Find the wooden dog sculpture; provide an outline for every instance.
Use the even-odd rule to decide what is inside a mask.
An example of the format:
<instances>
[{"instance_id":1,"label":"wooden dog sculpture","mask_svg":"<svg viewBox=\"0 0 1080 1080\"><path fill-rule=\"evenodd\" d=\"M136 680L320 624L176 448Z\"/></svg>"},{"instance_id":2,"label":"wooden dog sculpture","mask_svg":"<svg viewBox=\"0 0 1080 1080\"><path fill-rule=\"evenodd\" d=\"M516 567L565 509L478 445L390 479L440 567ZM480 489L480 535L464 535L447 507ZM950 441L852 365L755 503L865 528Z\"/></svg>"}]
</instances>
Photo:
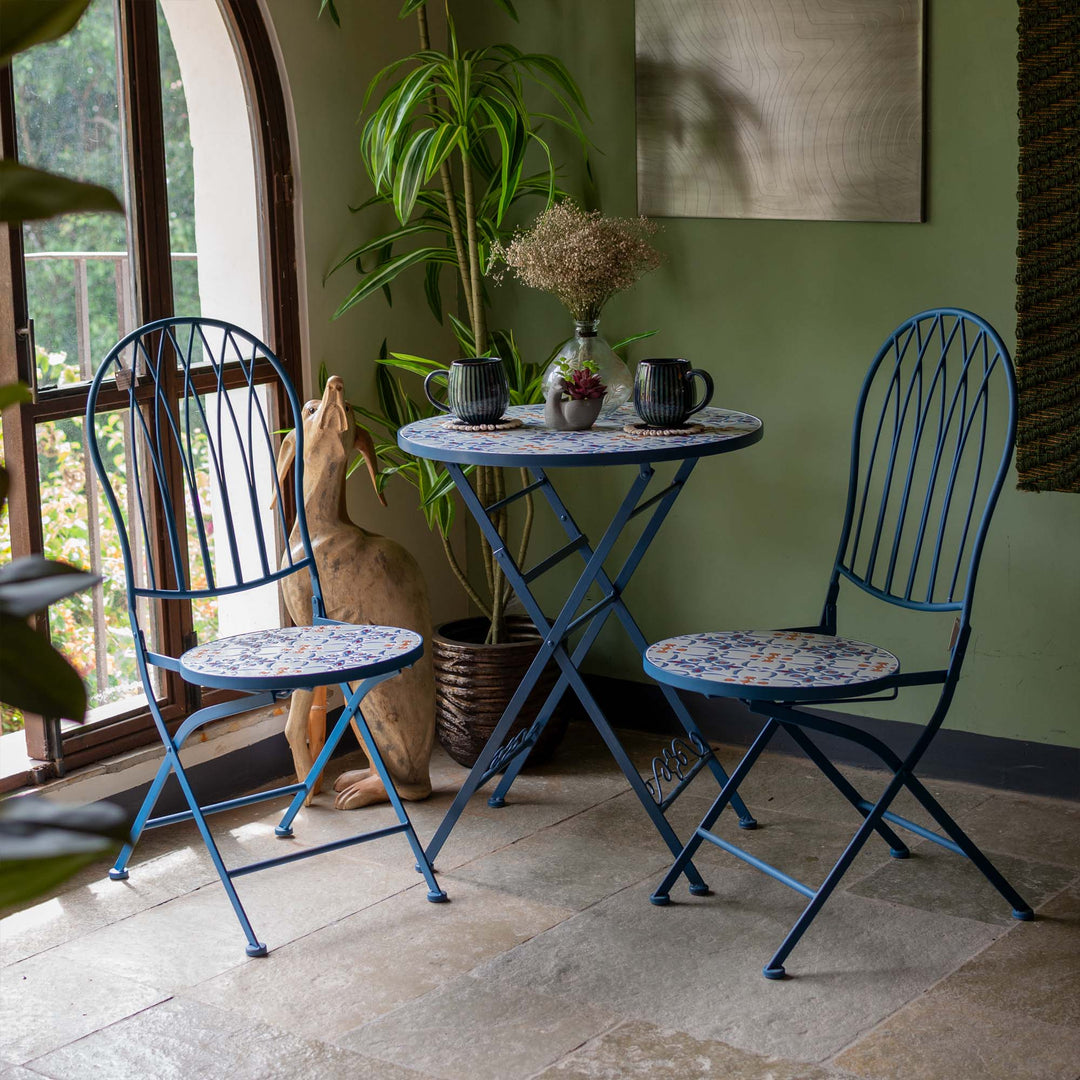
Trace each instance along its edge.
<instances>
[{"instance_id":1,"label":"wooden dog sculpture","mask_svg":"<svg viewBox=\"0 0 1080 1080\"><path fill-rule=\"evenodd\" d=\"M355 449L362 453L374 485L377 462L370 434L356 424L344 397L344 383L338 375L329 377L321 400L308 401L303 409L304 461L303 483L305 512L328 617L350 623L398 626L416 631L430 643L431 623L428 595L422 573L414 557L395 541L358 527L347 517L345 486L349 452ZM428 653L411 668L373 689L364 700L363 711L400 796L409 800L425 799L431 792L429 765L434 736L435 697L431 657ZM313 697L311 690L293 693L285 731L299 779L304 778L313 763L313 753L308 741L308 719ZM389 800L384 785L374 769L344 772L335 783L337 809L351 809ZM312 623L311 584L307 574L293 574L281 581L287 611L298 626ZM280 483L284 483L295 457L295 435L290 431L279 447L277 466ZM305 556L296 526L288 539L294 560Z\"/></svg>"}]
</instances>

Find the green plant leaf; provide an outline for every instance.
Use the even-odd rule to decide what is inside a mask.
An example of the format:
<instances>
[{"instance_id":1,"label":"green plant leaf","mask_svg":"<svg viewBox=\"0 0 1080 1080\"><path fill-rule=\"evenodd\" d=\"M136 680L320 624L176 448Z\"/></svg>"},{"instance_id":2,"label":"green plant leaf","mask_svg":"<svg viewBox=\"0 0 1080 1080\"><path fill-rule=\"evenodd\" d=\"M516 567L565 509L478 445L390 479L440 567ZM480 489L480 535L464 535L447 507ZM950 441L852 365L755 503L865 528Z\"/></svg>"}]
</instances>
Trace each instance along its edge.
<instances>
[{"instance_id":1,"label":"green plant leaf","mask_svg":"<svg viewBox=\"0 0 1080 1080\"><path fill-rule=\"evenodd\" d=\"M318 371L317 378L320 397L325 390L329 377L328 369L325 361L320 363Z\"/></svg>"},{"instance_id":2,"label":"green plant leaf","mask_svg":"<svg viewBox=\"0 0 1080 1080\"><path fill-rule=\"evenodd\" d=\"M317 18L322 16L324 11L328 12L331 19L336 26L341 27L340 18L335 5L334 0L321 0L320 6Z\"/></svg>"},{"instance_id":3,"label":"green plant leaf","mask_svg":"<svg viewBox=\"0 0 1080 1080\"><path fill-rule=\"evenodd\" d=\"M47 560L42 555L32 555L15 560L0 569L0 614L22 619L42 610L52 603L97 584L102 580L99 575L82 571L65 563Z\"/></svg>"},{"instance_id":4,"label":"green plant leaf","mask_svg":"<svg viewBox=\"0 0 1080 1080\"><path fill-rule=\"evenodd\" d=\"M405 1L399 13L399 19L404 19L427 3L427 0L405 0Z\"/></svg>"},{"instance_id":5,"label":"green plant leaf","mask_svg":"<svg viewBox=\"0 0 1080 1080\"><path fill-rule=\"evenodd\" d=\"M15 54L24 51L34 45L53 40L69 32L77 24L91 0L3 0L3 9L0 15L0 67Z\"/></svg>"},{"instance_id":6,"label":"green plant leaf","mask_svg":"<svg viewBox=\"0 0 1080 1080\"><path fill-rule=\"evenodd\" d=\"M380 358L378 363L400 370L405 370L424 377L432 371L443 370L443 365L438 361L408 354L400 354L395 352L386 358Z\"/></svg>"},{"instance_id":7,"label":"green plant leaf","mask_svg":"<svg viewBox=\"0 0 1080 1080\"><path fill-rule=\"evenodd\" d=\"M110 212L123 213L123 207L112 192L101 186L77 181L26 166L9 159L0 160L0 220L10 224L51 218L61 214L79 212Z\"/></svg>"},{"instance_id":8,"label":"green plant leaf","mask_svg":"<svg viewBox=\"0 0 1080 1080\"><path fill-rule=\"evenodd\" d=\"M438 323L443 324L443 315L440 279L442 264L435 262L430 262L425 269L425 295L429 308Z\"/></svg>"},{"instance_id":9,"label":"green plant leaf","mask_svg":"<svg viewBox=\"0 0 1080 1080\"><path fill-rule=\"evenodd\" d=\"M653 330L634 334L623 339L616 344L611 346L613 351L617 351L626 347L635 342L649 338L653 336L659 332L659 328Z\"/></svg>"},{"instance_id":10,"label":"green plant leaf","mask_svg":"<svg viewBox=\"0 0 1080 1080\"><path fill-rule=\"evenodd\" d=\"M452 313L448 313L453 331L464 356L470 357L475 355L475 338L470 327L455 317Z\"/></svg>"},{"instance_id":11,"label":"green plant leaf","mask_svg":"<svg viewBox=\"0 0 1080 1080\"><path fill-rule=\"evenodd\" d=\"M444 248L423 247L396 257L378 266L364 277L353 289L335 312L332 318L337 319L349 309L390 283L404 270L419 263L433 260L448 263L456 261L453 253Z\"/></svg>"},{"instance_id":12,"label":"green plant leaf","mask_svg":"<svg viewBox=\"0 0 1080 1080\"><path fill-rule=\"evenodd\" d=\"M515 22L519 21L517 12L511 0L494 0Z\"/></svg>"},{"instance_id":13,"label":"green plant leaf","mask_svg":"<svg viewBox=\"0 0 1080 1080\"><path fill-rule=\"evenodd\" d=\"M0 411L13 405L33 402L33 396L30 387L20 381L0 386Z\"/></svg>"},{"instance_id":14,"label":"green plant leaf","mask_svg":"<svg viewBox=\"0 0 1080 1080\"><path fill-rule=\"evenodd\" d=\"M414 135L410 141L400 162L397 167L394 182L394 208L400 222L405 225L412 213L420 186L426 180L426 171L429 149L437 133L435 129L424 129Z\"/></svg>"},{"instance_id":15,"label":"green plant leaf","mask_svg":"<svg viewBox=\"0 0 1080 1080\"><path fill-rule=\"evenodd\" d=\"M21 618L0 614L0 692L5 703L29 712L79 721L84 718L87 702L85 689L78 674L70 664Z\"/></svg>"},{"instance_id":16,"label":"green plant leaf","mask_svg":"<svg viewBox=\"0 0 1080 1080\"><path fill-rule=\"evenodd\" d=\"M352 264L369 252L378 250L414 235L434 230L443 231L436 223L429 220L422 220L381 235L352 250L329 269L324 277L324 284L329 277L338 270L347 265Z\"/></svg>"},{"instance_id":17,"label":"green plant leaf","mask_svg":"<svg viewBox=\"0 0 1080 1080\"><path fill-rule=\"evenodd\" d=\"M60 884L84 865L116 850L130 836L130 818L119 806L105 802L82 806L60 803L32 796L6 799L0 806L0 909L28 901Z\"/></svg>"}]
</instances>

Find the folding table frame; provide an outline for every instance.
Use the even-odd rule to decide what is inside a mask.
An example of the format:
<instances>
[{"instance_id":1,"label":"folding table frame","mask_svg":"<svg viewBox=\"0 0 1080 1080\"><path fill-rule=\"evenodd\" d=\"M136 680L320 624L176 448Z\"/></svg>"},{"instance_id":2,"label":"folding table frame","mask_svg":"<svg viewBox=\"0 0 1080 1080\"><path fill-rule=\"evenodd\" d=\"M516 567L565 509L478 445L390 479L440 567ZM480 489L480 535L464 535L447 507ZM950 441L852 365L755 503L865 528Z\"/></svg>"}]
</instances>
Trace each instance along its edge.
<instances>
[{"instance_id":1,"label":"folding table frame","mask_svg":"<svg viewBox=\"0 0 1080 1080\"><path fill-rule=\"evenodd\" d=\"M610 450L603 431L572 434L592 436L588 449L579 454L443 451L417 440L418 429L431 428L432 420L410 425L399 433L399 444L414 454L443 461L511 587L541 635L543 644L426 850L433 863L470 798L484 785L503 772L488 805L500 808L565 691L572 688L668 848L677 856L683 847L665 814L698 773L709 768L722 789L729 779L677 692L665 685L660 688L685 733L652 761L652 777L643 779L581 675L581 665L613 612L641 655L648 643L624 600L624 592L700 457L747 447L762 438L760 420L736 413L748 423L745 430L707 440L674 439L636 440L629 448L621 426L629 416L610 429ZM637 464L637 475L597 544L593 546L556 491L546 467ZM492 514L531 493L541 494L567 535L567 543L529 569L520 568L490 519ZM484 507L466 476L465 465L526 467L532 481L507 497ZM531 585L576 552L585 565L554 620L546 618ZM508 731L550 660L557 663L561 673L532 725L506 742ZM617 574L610 576L603 567L625 529L642 514L647 522ZM672 460L681 462L671 482L648 498L644 496L655 475L654 463ZM691 892L704 895L709 890L691 861L683 867ZM730 800L743 829L757 824L736 792ZM594 583L602 589L604 596L581 614L577 613ZM584 633L572 648L568 638L580 629ZM510 413L528 417L529 409L515 409ZM711 409L712 417L730 415Z\"/></svg>"}]
</instances>

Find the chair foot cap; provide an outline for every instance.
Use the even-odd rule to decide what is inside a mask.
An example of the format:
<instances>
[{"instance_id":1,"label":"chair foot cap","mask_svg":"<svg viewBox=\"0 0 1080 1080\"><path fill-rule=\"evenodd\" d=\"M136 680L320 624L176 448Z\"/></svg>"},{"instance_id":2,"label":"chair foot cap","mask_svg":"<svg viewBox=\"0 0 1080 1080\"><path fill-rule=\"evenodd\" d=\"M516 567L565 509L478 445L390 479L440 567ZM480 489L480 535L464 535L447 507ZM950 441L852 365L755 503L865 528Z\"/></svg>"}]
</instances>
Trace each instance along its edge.
<instances>
[{"instance_id":1,"label":"chair foot cap","mask_svg":"<svg viewBox=\"0 0 1080 1080\"><path fill-rule=\"evenodd\" d=\"M1022 921L1034 921L1034 912L1029 908L1024 909L1013 909L1012 914L1013 918Z\"/></svg>"},{"instance_id":2,"label":"chair foot cap","mask_svg":"<svg viewBox=\"0 0 1080 1080\"><path fill-rule=\"evenodd\" d=\"M910 850L906 848L890 848L890 856L895 859L906 859L910 857Z\"/></svg>"},{"instance_id":3,"label":"chair foot cap","mask_svg":"<svg viewBox=\"0 0 1080 1080\"><path fill-rule=\"evenodd\" d=\"M738 827L745 830L753 830L757 828L757 821L752 817L746 817L748 818L738 820Z\"/></svg>"},{"instance_id":4,"label":"chair foot cap","mask_svg":"<svg viewBox=\"0 0 1080 1080\"><path fill-rule=\"evenodd\" d=\"M292 827L275 826L275 836L280 839L293 838L294 834Z\"/></svg>"},{"instance_id":5,"label":"chair foot cap","mask_svg":"<svg viewBox=\"0 0 1080 1080\"><path fill-rule=\"evenodd\" d=\"M704 896L711 895L711 889L706 884L702 883L703 884L692 884L688 887L691 895L700 896Z\"/></svg>"},{"instance_id":6,"label":"chair foot cap","mask_svg":"<svg viewBox=\"0 0 1080 1080\"><path fill-rule=\"evenodd\" d=\"M249 957L265 957L268 952L267 946L261 942L254 944L248 944L245 949L246 952Z\"/></svg>"},{"instance_id":7,"label":"chair foot cap","mask_svg":"<svg viewBox=\"0 0 1080 1080\"><path fill-rule=\"evenodd\" d=\"M502 808L506 805L504 797L492 795L488 800L488 806L492 808Z\"/></svg>"},{"instance_id":8,"label":"chair foot cap","mask_svg":"<svg viewBox=\"0 0 1080 1080\"><path fill-rule=\"evenodd\" d=\"M786 972L783 966L765 967L762 971L764 977L769 980L778 981L786 978Z\"/></svg>"},{"instance_id":9,"label":"chair foot cap","mask_svg":"<svg viewBox=\"0 0 1080 1080\"><path fill-rule=\"evenodd\" d=\"M442 903L448 901L447 893L443 890L432 890L427 893L427 899L433 903Z\"/></svg>"},{"instance_id":10,"label":"chair foot cap","mask_svg":"<svg viewBox=\"0 0 1080 1080\"><path fill-rule=\"evenodd\" d=\"M670 896L667 894L652 894L649 899L652 904L656 906L668 906L670 903Z\"/></svg>"},{"instance_id":11,"label":"chair foot cap","mask_svg":"<svg viewBox=\"0 0 1080 1080\"><path fill-rule=\"evenodd\" d=\"M108 875L109 878L114 881L121 881L129 879L129 872L125 869L118 869L114 868L109 870Z\"/></svg>"}]
</instances>

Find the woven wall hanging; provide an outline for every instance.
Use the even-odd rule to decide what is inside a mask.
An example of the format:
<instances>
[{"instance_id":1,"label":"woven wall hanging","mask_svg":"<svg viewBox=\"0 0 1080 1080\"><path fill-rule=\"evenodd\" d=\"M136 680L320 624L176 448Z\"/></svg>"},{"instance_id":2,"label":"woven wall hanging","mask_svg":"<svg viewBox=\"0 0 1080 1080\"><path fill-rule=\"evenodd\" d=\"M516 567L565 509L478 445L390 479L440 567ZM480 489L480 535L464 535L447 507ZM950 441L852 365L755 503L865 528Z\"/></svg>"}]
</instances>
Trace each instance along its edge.
<instances>
[{"instance_id":1,"label":"woven wall hanging","mask_svg":"<svg viewBox=\"0 0 1080 1080\"><path fill-rule=\"evenodd\" d=\"M1017 465L1020 489L1080 492L1080 0L1019 0L1019 207L1017 361L1020 407L1017 443Z\"/></svg>"}]
</instances>

